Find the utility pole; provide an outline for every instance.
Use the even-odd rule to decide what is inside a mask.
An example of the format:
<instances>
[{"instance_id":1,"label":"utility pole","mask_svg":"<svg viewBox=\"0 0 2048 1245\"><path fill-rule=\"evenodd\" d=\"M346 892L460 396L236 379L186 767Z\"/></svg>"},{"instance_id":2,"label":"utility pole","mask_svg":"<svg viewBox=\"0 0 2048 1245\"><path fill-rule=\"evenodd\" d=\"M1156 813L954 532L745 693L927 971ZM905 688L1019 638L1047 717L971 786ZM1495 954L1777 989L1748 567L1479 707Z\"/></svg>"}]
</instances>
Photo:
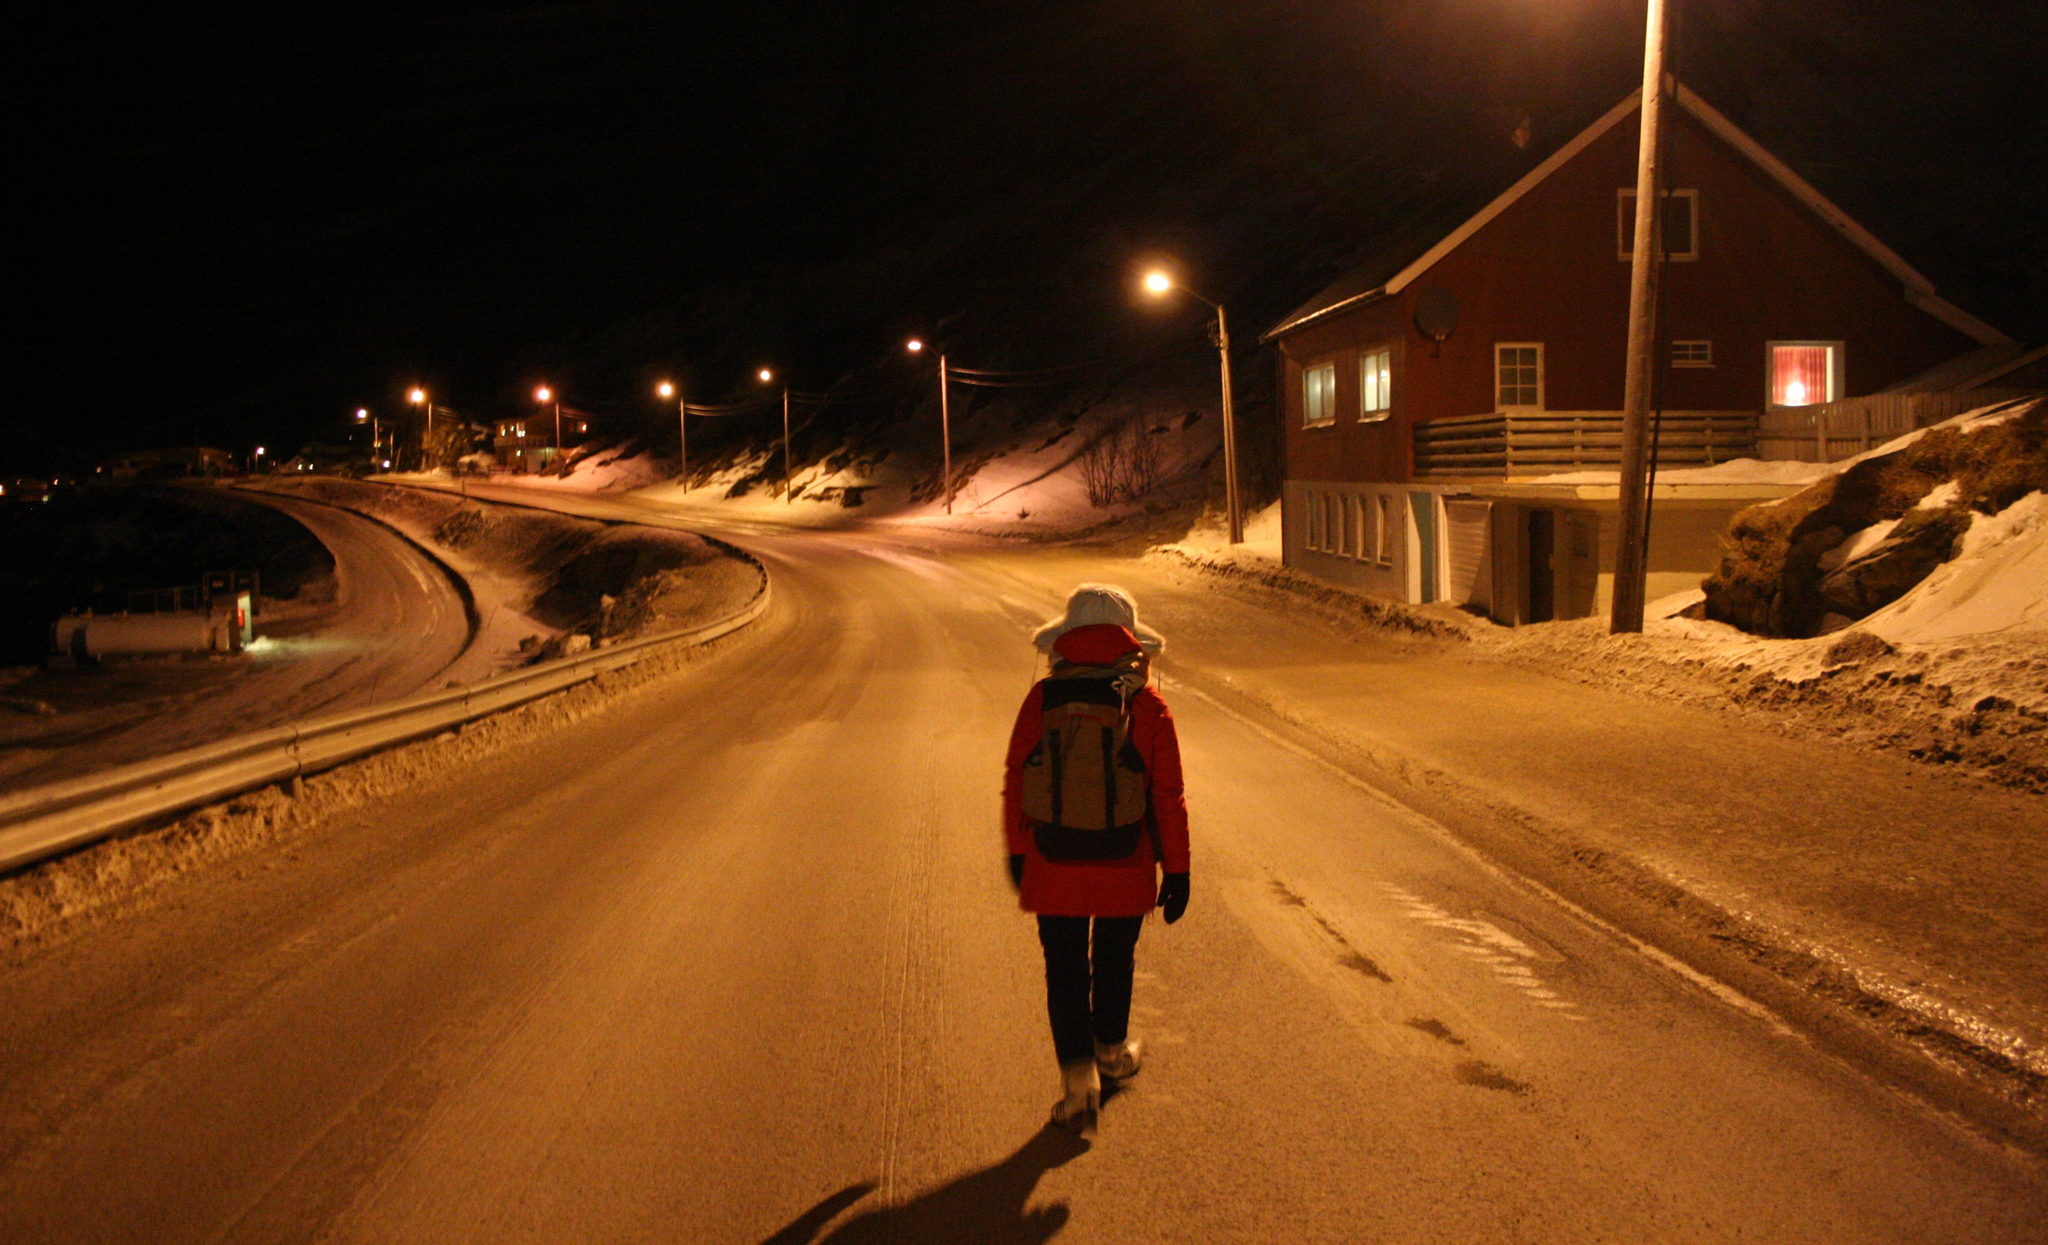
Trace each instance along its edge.
<instances>
[{"instance_id":1,"label":"utility pole","mask_svg":"<svg viewBox=\"0 0 2048 1245\"><path fill-rule=\"evenodd\" d=\"M782 394L783 442L782 447L783 455L785 500L786 504L793 504L792 478L790 464L790 390L785 384Z\"/></svg>"},{"instance_id":2,"label":"utility pole","mask_svg":"<svg viewBox=\"0 0 2048 1245\"><path fill-rule=\"evenodd\" d=\"M943 351L939 359L939 374L942 421L942 454L944 478L945 513L951 516L954 496L953 475L951 469L950 442L949 377L947 356Z\"/></svg>"},{"instance_id":3,"label":"utility pole","mask_svg":"<svg viewBox=\"0 0 2048 1245\"><path fill-rule=\"evenodd\" d=\"M1220 356L1222 397L1221 410L1229 543L1234 545L1243 543L1243 523L1239 484L1233 406L1233 389L1230 366L1230 347L1224 306L1219 303L1216 307L1217 342Z\"/></svg>"},{"instance_id":4,"label":"utility pole","mask_svg":"<svg viewBox=\"0 0 2048 1245\"><path fill-rule=\"evenodd\" d=\"M1646 32L1626 360L1619 495L1619 527L1609 633L1636 633L1643 630L1648 526L1649 416L1655 380L1658 288L1661 273L1663 204L1659 193L1663 103L1665 99L1664 51L1667 0L1647 0Z\"/></svg>"}]
</instances>

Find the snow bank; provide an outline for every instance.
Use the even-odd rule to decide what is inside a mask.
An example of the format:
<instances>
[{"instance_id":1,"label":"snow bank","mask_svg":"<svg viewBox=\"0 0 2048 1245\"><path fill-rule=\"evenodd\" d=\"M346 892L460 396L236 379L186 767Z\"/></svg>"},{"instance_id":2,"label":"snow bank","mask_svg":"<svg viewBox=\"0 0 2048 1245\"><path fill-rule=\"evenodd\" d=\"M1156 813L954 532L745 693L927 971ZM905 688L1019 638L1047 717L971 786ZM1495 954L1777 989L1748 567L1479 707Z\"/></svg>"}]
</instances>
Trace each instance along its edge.
<instances>
[{"instance_id":1,"label":"snow bank","mask_svg":"<svg viewBox=\"0 0 2048 1245\"><path fill-rule=\"evenodd\" d=\"M587 493L632 491L635 501L671 510L803 526L835 526L873 520L1000 536L1060 536L1196 503L1208 490L1209 471L1220 452L1220 424L1193 401L1174 393L1153 391L1135 397L1096 403L1078 414L1030 421L1022 426L956 437L953 460L955 493L950 516L938 485L937 464L917 464L902 454L860 455L848 450L793 468L790 499L783 496L778 447L729 458L708 472L698 465L686 490L674 476L676 461L647 454L596 453L574 462L565 475L500 475L492 484ZM1133 423L1142 427L1157 484L1143 495L1099 506L1090 498L1087 476L1092 448ZM1277 510L1273 518L1273 547L1277 556Z\"/></svg>"},{"instance_id":2,"label":"snow bank","mask_svg":"<svg viewBox=\"0 0 2048 1245\"><path fill-rule=\"evenodd\" d=\"M2036 636L2048 643L2048 496L2037 490L1994 516L1974 515L1957 555L1902 598L1864 619L1860 627L1895 643L1931 644L1979 636Z\"/></svg>"},{"instance_id":3,"label":"snow bank","mask_svg":"<svg viewBox=\"0 0 2048 1245\"><path fill-rule=\"evenodd\" d=\"M1179 545L1191 551L1209 554L1229 552L1279 563L1282 559L1282 505L1278 500L1246 516L1242 543L1234 548L1228 544L1227 516L1220 510L1204 510Z\"/></svg>"}]
</instances>

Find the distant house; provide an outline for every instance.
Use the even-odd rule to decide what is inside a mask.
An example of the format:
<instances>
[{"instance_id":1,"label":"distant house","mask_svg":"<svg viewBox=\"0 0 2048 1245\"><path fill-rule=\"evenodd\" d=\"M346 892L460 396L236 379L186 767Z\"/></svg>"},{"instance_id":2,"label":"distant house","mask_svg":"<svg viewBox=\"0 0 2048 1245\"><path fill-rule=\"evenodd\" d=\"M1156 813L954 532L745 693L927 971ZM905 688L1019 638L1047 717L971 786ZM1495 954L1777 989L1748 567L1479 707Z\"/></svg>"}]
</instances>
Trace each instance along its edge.
<instances>
[{"instance_id":1,"label":"distant house","mask_svg":"<svg viewBox=\"0 0 2048 1245\"><path fill-rule=\"evenodd\" d=\"M562 450L579 444L589 430L589 414L564 407L560 414L560 446L556 442L557 418L551 409L546 414L495 419L491 426L491 441L497 460L515 472L540 471L557 458Z\"/></svg>"},{"instance_id":2,"label":"distant house","mask_svg":"<svg viewBox=\"0 0 2048 1245\"><path fill-rule=\"evenodd\" d=\"M1420 602L1452 601L1512 623L1605 612L1611 587L1638 124L1634 93L1484 205L1425 221L1264 334L1281 351L1285 560L1324 579ZM1900 383L1966 351L2011 344L2004 335L1939 297L1923 276L1682 84L1670 123L1660 346L1658 470L1649 558L1651 597L1693 586L1718 558L1715 538L1734 509L1789 490L1767 470L1718 465L1756 455L1761 421Z\"/></svg>"},{"instance_id":3,"label":"distant house","mask_svg":"<svg viewBox=\"0 0 2048 1245\"><path fill-rule=\"evenodd\" d=\"M324 473L353 470L360 471L368 468L369 460L365 452L346 445L334 445L310 441L292 458L279 464L277 470L283 474Z\"/></svg>"},{"instance_id":4,"label":"distant house","mask_svg":"<svg viewBox=\"0 0 2048 1245\"><path fill-rule=\"evenodd\" d=\"M93 469L96 481L125 481L192 476L214 477L234 473L236 469L233 455L227 451L209 447L174 447L131 452L119 457L102 461Z\"/></svg>"}]
</instances>

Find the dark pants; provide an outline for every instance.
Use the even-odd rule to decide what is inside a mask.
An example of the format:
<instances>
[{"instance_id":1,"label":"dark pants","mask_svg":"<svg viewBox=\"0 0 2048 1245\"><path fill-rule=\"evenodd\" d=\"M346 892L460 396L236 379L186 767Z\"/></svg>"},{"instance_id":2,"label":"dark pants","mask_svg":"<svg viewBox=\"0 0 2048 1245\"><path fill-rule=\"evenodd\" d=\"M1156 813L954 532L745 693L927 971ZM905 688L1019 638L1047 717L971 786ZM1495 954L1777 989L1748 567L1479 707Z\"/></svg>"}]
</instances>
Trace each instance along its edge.
<instances>
[{"instance_id":1,"label":"dark pants","mask_svg":"<svg viewBox=\"0 0 2048 1245\"><path fill-rule=\"evenodd\" d=\"M1058 1059L1062 1066L1094 1058L1093 1044L1117 1045L1126 1040L1133 985L1134 953L1143 917L1080 917L1040 915L1037 920L1046 963L1048 1010ZM1093 921L1092 957L1089 932Z\"/></svg>"}]
</instances>

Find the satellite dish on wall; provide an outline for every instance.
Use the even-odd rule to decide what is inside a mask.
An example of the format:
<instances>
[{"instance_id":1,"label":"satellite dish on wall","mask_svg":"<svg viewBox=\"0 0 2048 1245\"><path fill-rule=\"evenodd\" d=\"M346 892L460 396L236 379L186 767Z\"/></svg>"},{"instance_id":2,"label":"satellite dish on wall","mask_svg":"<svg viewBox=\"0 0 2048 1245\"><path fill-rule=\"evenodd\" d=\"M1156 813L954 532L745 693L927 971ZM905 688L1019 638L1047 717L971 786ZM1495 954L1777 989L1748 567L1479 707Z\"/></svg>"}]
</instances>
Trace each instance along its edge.
<instances>
[{"instance_id":1,"label":"satellite dish on wall","mask_svg":"<svg viewBox=\"0 0 2048 1245\"><path fill-rule=\"evenodd\" d=\"M1456 297L1446 289L1434 287L1422 291L1418 296L1414 313L1414 321L1418 330L1439 345L1454 332L1458 324L1460 311Z\"/></svg>"}]
</instances>

